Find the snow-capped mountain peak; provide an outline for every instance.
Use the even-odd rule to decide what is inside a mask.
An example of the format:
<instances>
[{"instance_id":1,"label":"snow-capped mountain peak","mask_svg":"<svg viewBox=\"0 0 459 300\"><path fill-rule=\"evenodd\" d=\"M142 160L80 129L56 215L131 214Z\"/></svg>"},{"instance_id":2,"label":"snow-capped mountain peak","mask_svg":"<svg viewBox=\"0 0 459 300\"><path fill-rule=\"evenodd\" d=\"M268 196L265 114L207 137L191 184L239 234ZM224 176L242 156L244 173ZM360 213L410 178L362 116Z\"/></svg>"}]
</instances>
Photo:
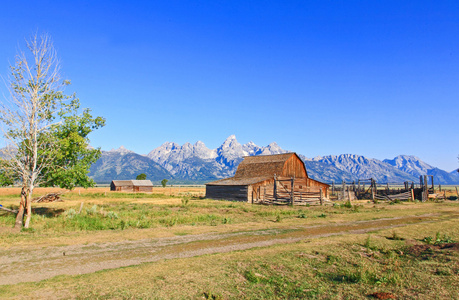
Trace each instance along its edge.
<instances>
[{"instance_id":1,"label":"snow-capped mountain peak","mask_svg":"<svg viewBox=\"0 0 459 300\"><path fill-rule=\"evenodd\" d=\"M114 153L118 153L123 155L129 153L133 153L135 152L127 149L122 145L120 147L116 149L112 149L109 151L108 152Z\"/></svg>"},{"instance_id":2,"label":"snow-capped mountain peak","mask_svg":"<svg viewBox=\"0 0 459 300\"><path fill-rule=\"evenodd\" d=\"M434 169L434 167L422 161L415 156L404 155L400 155L391 160L385 158L384 162L389 164L407 173L411 174L415 176L423 175L427 174L429 170Z\"/></svg>"}]
</instances>

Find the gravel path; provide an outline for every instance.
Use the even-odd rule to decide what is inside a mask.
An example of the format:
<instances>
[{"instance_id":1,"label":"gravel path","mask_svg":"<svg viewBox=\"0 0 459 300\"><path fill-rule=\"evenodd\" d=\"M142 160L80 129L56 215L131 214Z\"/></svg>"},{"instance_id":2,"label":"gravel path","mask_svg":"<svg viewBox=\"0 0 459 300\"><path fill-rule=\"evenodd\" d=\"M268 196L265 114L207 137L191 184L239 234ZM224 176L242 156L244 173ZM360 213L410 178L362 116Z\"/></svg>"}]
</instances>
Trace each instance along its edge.
<instances>
[{"instance_id":1,"label":"gravel path","mask_svg":"<svg viewBox=\"0 0 459 300\"><path fill-rule=\"evenodd\" d=\"M395 218L316 226L298 227L287 229L273 229L258 231L217 234L203 234L131 241L122 241L110 243L99 243L84 245L56 246L39 249L20 250L16 249L0 250L0 285L39 281L59 275L71 275L84 274L106 269L112 269L165 259L184 258L208 254L229 252L286 243L292 243L306 239L354 233L365 233L371 231L404 226L411 223L420 223L429 222L429 215L413 217Z\"/></svg>"}]
</instances>

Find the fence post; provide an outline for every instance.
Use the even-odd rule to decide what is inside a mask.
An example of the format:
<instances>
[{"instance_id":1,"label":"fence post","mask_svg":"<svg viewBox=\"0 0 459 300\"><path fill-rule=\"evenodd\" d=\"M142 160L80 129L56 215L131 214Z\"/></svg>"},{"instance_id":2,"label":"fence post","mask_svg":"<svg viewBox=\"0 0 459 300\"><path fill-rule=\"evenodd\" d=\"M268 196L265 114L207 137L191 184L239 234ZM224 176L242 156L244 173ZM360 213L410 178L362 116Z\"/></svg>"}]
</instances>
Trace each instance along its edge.
<instances>
[{"instance_id":1,"label":"fence post","mask_svg":"<svg viewBox=\"0 0 459 300\"><path fill-rule=\"evenodd\" d=\"M351 196L349 187L348 186L347 192L348 196L348 200L351 205Z\"/></svg>"},{"instance_id":2,"label":"fence post","mask_svg":"<svg viewBox=\"0 0 459 300\"><path fill-rule=\"evenodd\" d=\"M415 202L413 201L415 201L414 194L414 189L411 189L411 201Z\"/></svg>"},{"instance_id":3,"label":"fence post","mask_svg":"<svg viewBox=\"0 0 459 300\"><path fill-rule=\"evenodd\" d=\"M342 182L342 193L341 191L342 196L342 200L345 200L345 187L346 185L344 179Z\"/></svg>"},{"instance_id":4,"label":"fence post","mask_svg":"<svg viewBox=\"0 0 459 300\"><path fill-rule=\"evenodd\" d=\"M371 190L372 200L375 204L375 183L372 177L371 180Z\"/></svg>"},{"instance_id":5,"label":"fence post","mask_svg":"<svg viewBox=\"0 0 459 300\"><path fill-rule=\"evenodd\" d=\"M274 182L273 193L274 201L277 201L277 178L275 173L274 176Z\"/></svg>"},{"instance_id":6,"label":"fence post","mask_svg":"<svg viewBox=\"0 0 459 300\"><path fill-rule=\"evenodd\" d=\"M424 190L425 196L425 200L423 201L427 201L428 199L429 192L428 189L428 176L426 175L424 175L424 186L425 186Z\"/></svg>"},{"instance_id":7,"label":"fence post","mask_svg":"<svg viewBox=\"0 0 459 300\"><path fill-rule=\"evenodd\" d=\"M335 185L333 180L332 182L332 194L334 197L335 193Z\"/></svg>"},{"instance_id":8,"label":"fence post","mask_svg":"<svg viewBox=\"0 0 459 300\"><path fill-rule=\"evenodd\" d=\"M320 189L320 204L322 207L323 203L323 191L321 187Z\"/></svg>"},{"instance_id":9,"label":"fence post","mask_svg":"<svg viewBox=\"0 0 459 300\"><path fill-rule=\"evenodd\" d=\"M293 207L294 203L294 177L292 177L291 180L291 195L290 199L291 197L290 202L292 203L290 203Z\"/></svg>"}]
</instances>

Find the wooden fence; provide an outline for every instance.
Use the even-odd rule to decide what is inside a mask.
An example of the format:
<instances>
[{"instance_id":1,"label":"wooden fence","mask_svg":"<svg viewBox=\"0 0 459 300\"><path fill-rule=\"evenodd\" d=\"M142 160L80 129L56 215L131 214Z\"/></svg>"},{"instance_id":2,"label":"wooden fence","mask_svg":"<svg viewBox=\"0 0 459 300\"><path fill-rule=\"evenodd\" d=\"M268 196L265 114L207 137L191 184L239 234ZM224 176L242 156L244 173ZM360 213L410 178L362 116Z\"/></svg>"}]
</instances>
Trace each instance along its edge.
<instances>
[{"instance_id":1,"label":"wooden fence","mask_svg":"<svg viewBox=\"0 0 459 300\"><path fill-rule=\"evenodd\" d=\"M353 195L357 199L372 199L373 201L380 200L386 201L416 199L424 202L430 199L446 199L446 194L441 192L441 185L439 185L437 194L434 184L434 177L431 175L422 175L418 185L413 182L407 182L390 185L390 183L378 183L373 178L354 181L352 182L343 182L337 185L333 182L331 188L331 199L342 200L352 199ZM349 196L349 191L351 195Z\"/></svg>"},{"instance_id":2,"label":"wooden fence","mask_svg":"<svg viewBox=\"0 0 459 300\"><path fill-rule=\"evenodd\" d=\"M255 203L270 205L323 205L328 200L324 198L324 193L322 189L317 187L309 187L301 183L301 181L295 183L295 178L285 179L280 179L274 176L274 184L261 187L259 188L263 190L258 193L259 197L252 202Z\"/></svg>"}]
</instances>

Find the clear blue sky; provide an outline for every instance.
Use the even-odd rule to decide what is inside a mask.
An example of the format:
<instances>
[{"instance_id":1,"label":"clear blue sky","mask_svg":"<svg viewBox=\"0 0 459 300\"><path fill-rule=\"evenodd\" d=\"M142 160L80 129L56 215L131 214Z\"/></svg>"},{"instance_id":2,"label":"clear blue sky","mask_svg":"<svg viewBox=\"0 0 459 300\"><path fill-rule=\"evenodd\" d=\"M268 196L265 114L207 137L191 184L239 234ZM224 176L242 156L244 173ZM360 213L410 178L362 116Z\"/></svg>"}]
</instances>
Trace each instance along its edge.
<instances>
[{"instance_id":1,"label":"clear blue sky","mask_svg":"<svg viewBox=\"0 0 459 300\"><path fill-rule=\"evenodd\" d=\"M319 155L351 153L379 159L390 158L400 154L416 155L428 163L449 171L458 167L459 137L459 1L370 1L2 1L0 9L0 74L7 76L9 62L13 62L18 46L24 47L24 39L37 31L51 34L61 59L65 77L73 81L67 93L76 92L84 105L107 119L106 127L92 134L91 143L105 150L122 146L140 153L146 153L167 141L180 143L202 141L210 148L217 148L230 134L235 134L242 144L251 140L260 146L275 141L282 147L311 157Z\"/></svg>"}]
</instances>

